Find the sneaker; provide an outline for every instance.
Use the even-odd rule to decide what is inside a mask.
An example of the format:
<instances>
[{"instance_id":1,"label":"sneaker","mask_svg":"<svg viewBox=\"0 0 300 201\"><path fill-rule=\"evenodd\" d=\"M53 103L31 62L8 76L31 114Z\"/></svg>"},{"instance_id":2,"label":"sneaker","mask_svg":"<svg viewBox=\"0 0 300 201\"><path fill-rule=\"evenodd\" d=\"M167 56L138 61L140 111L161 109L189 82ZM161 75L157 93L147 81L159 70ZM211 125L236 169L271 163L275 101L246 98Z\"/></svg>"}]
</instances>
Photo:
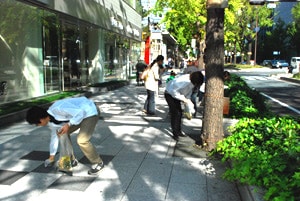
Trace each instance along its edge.
<instances>
[{"instance_id":1,"label":"sneaker","mask_svg":"<svg viewBox=\"0 0 300 201\"><path fill-rule=\"evenodd\" d=\"M55 163L55 160L51 161L48 159L44 161L44 166L47 167L53 167Z\"/></svg>"},{"instance_id":2,"label":"sneaker","mask_svg":"<svg viewBox=\"0 0 300 201\"><path fill-rule=\"evenodd\" d=\"M72 167L76 167L78 164L78 160L76 158L72 160L71 163Z\"/></svg>"},{"instance_id":3,"label":"sneaker","mask_svg":"<svg viewBox=\"0 0 300 201\"><path fill-rule=\"evenodd\" d=\"M89 175L97 175L104 167L104 165L102 161L101 163L95 164L92 165L92 167L88 172Z\"/></svg>"},{"instance_id":4,"label":"sneaker","mask_svg":"<svg viewBox=\"0 0 300 201\"><path fill-rule=\"evenodd\" d=\"M181 133L177 135L180 137L186 137L188 136L182 133Z\"/></svg>"}]
</instances>

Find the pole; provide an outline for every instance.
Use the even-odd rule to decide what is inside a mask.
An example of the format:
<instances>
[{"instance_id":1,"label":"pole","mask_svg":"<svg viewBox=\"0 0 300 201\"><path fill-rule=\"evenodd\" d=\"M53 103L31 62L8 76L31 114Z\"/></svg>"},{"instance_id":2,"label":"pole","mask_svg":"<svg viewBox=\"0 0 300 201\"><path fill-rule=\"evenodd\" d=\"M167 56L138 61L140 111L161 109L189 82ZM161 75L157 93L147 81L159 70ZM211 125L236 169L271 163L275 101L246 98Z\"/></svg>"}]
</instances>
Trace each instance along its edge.
<instances>
[{"instance_id":1,"label":"pole","mask_svg":"<svg viewBox=\"0 0 300 201\"><path fill-rule=\"evenodd\" d=\"M255 46L254 61L254 65L256 65L256 61L257 49L257 37L258 33L257 35L258 31L258 10L256 6L256 20L255 35Z\"/></svg>"}]
</instances>

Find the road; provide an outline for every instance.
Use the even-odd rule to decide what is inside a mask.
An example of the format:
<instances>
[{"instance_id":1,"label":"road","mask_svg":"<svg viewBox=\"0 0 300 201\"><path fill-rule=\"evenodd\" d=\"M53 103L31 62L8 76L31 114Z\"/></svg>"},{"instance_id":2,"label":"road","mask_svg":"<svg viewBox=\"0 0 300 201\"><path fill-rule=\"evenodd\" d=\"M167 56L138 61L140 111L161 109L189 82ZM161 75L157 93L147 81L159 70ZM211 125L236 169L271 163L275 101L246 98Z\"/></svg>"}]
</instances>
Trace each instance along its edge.
<instances>
[{"instance_id":1,"label":"road","mask_svg":"<svg viewBox=\"0 0 300 201\"><path fill-rule=\"evenodd\" d=\"M280 115L285 115L300 116L300 84L297 84L286 81L280 79L280 75L281 76L287 75L283 69L274 69L264 68L262 69L257 69L236 71L232 71L232 73L235 73L242 77L250 87L254 88L267 98L273 111Z\"/></svg>"}]
</instances>

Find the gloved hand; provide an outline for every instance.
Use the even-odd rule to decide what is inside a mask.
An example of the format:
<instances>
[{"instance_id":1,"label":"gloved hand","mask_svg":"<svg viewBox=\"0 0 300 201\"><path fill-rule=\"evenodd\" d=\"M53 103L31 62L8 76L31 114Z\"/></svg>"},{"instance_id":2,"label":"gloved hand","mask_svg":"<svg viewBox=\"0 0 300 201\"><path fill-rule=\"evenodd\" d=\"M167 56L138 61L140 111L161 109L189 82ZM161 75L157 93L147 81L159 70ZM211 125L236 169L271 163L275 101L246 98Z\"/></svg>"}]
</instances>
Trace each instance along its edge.
<instances>
[{"instance_id":1,"label":"gloved hand","mask_svg":"<svg viewBox=\"0 0 300 201\"><path fill-rule=\"evenodd\" d=\"M44 166L47 167L52 167L54 165L55 161L53 159L53 161L49 159L46 159L44 162Z\"/></svg>"}]
</instances>

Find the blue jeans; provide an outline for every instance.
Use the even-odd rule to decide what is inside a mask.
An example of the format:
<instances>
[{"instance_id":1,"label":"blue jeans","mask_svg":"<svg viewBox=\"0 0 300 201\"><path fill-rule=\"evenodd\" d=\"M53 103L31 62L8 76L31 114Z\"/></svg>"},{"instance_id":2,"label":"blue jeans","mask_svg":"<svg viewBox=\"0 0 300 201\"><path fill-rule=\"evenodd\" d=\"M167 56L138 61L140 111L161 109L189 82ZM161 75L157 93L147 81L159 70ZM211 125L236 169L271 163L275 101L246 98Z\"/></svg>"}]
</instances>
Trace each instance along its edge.
<instances>
[{"instance_id":1,"label":"blue jeans","mask_svg":"<svg viewBox=\"0 0 300 201\"><path fill-rule=\"evenodd\" d=\"M150 90L147 90L147 98L144 105L144 110L148 111L147 112L147 114L155 114L155 92Z\"/></svg>"}]
</instances>

